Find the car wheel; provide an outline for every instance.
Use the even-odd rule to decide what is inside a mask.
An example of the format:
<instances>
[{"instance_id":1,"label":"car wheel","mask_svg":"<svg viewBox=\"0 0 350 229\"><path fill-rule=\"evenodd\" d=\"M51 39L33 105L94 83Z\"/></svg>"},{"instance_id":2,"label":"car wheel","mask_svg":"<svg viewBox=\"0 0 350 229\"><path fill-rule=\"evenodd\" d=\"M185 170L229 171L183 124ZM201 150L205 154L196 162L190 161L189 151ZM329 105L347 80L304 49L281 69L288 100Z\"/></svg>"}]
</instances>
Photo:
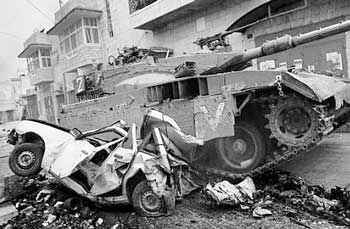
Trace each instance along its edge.
<instances>
[{"instance_id":1,"label":"car wheel","mask_svg":"<svg viewBox=\"0 0 350 229\"><path fill-rule=\"evenodd\" d=\"M146 216L154 217L162 215L164 213L165 203L163 198L161 198L155 193L153 191L147 180L144 180L139 183L136 186L133 192L132 197L132 203L135 209L135 210L139 215Z\"/></svg>"},{"instance_id":2,"label":"car wheel","mask_svg":"<svg viewBox=\"0 0 350 229\"><path fill-rule=\"evenodd\" d=\"M225 169L231 171L231 172L242 173L248 172L257 167L264 160L266 152L266 145L264 141L264 137L255 125L250 123L241 121L236 123L234 128L235 132L234 136L222 138L218 139L216 149Z\"/></svg>"},{"instance_id":3,"label":"car wheel","mask_svg":"<svg viewBox=\"0 0 350 229\"><path fill-rule=\"evenodd\" d=\"M41 166L43 155L43 149L42 147L32 143L25 143L15 147L13 151L11 153L9 159L9 166L10 168L16 175L25 177L28 176L32 176L38 174L41 170Z\"/></svg>"}]
</instances>

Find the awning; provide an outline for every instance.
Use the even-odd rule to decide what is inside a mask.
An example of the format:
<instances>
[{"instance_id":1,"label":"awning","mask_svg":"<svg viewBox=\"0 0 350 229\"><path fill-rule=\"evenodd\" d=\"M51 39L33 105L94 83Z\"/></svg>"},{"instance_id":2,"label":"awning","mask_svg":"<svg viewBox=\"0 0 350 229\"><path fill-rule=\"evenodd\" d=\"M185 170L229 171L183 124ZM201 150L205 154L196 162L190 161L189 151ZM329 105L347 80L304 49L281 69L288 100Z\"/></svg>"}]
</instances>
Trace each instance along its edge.
<instances>
[{"instance_id":1,"label":"awning","mask_svg":"<svg viewBox=\"0 0 350 229\"><path fill-rule=\"evenodd\" d=\"M99 10L90 9L82 8L74 8L58 22L47 32L47 34L52 35L57 35L62 34L64 29L65 29L73 23L77 21L79 19L83 17L94 18L101 16L103 12Z\"/></svg>"},{"instance_id":2,"label":"awning","mask_svg":"<svg viewBox=\"0 0 350 229\"><path fill-rule=\"evenodd\" d=\"M18 56L18 58L27 58L31 56L34 52L40 48L50 48L48 49L52 48L52 45L50 44L43 44L35 43L37 44L33 43L35 44L31 44L26 47Z\"/></svg>"},{"instance_id":3,"label":"awning","mask_svg":"<svg viewBox=\"0 0 350 229\"><path fill-rule=\"evenodd\" d=\"M257 7L245 14L233 23L227 30L228 31L243 32L248 28L260 22L268 19L274 17L278 16L281 14L276 14L272 15L269 12L269 7L271 7L274 9L278 9L282 7L289 6L290 4L290 6L294 4L295 0L271 0L266 3ZM291 11L289 11L284 12L287 13Z\"/></svg>"}]
</instances>

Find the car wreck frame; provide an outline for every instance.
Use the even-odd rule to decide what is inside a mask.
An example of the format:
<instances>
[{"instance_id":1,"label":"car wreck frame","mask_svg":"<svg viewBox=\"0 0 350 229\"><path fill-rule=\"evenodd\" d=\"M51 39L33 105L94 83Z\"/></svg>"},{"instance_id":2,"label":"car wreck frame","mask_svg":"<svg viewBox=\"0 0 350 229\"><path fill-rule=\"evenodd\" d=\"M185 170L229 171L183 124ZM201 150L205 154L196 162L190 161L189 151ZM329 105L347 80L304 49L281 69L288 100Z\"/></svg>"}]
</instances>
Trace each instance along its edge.
<instances>
[{"instance_id":1,"label":"car wreck frame","mask_svg":"<svg viewBox=\"0 0 350 229\"><path fill-rule=\"evenodd\" d=\"M9 143L17 145L11 154L10 165L13 171L18 175L25 176L34 175L38 170L32 170L32 174L28 174L25 168L17 168L13 161L18 161L18 152L30 152L41 162L40 167L46 172L54 176L56 180L83 197L100 204L114 205L119 204L132 204L140 215L155 216L165 214L175 207L175 197L180 198L199 187L190 182L189 173L185 173L191 169L185 159L177 156L181 155L166 134L156 127L152 128L144 139L137 140L136 125L132 123L131 127L125 127L123 122L119 121L109 126L94 130L85 132L77 135L78 131L73 132L60 127L39 121L24 120L9 134ZM110 132L117 134L117 138L107 141L95 136ZM166 127L180 131L175 121L170 118L166 117L171 126ZM177 151L177 155L171 153Z\"/></svg>"}]
</instances>

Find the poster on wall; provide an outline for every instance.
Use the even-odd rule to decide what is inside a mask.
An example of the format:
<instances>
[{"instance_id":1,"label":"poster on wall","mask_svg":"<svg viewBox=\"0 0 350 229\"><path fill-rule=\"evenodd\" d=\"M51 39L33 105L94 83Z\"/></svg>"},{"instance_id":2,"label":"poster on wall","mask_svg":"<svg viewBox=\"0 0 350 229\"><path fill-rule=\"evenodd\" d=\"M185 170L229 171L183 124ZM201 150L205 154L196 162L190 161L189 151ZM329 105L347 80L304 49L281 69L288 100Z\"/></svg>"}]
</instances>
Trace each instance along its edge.
<instances>
[{"instance_id":1,"label":"poster on wall","mask_svg":"<svg viewBox=\"0 0 350 229\"><path fill-rule=\"evenodd\" d=\"M308 71L311 72L315 72L315 65L308 65Z\"/></svg>"},{"instance_id":2,"label":"poster on wall","mask_svg":"<svg viewBox=\"0 0 350 229\"><path fill-rule=\"evenodd\" d=\"M260 62L259 66L262 71L274 69L276 68L275 63L275 61L273 60L265 60L267 61Z\"/></svg>"},{"instance_id":3,"label":"poster on wall","mask_svg":"<svg viewBox=\"0 0 350 229\"><path fill-rule=\"evenodd\" d=\"M279 68L280 70L284 70L287 71L288 69L288 67L287 62L282 62L280 63L279 64Z\"/></svg>"},{"instance_id":4,"label":"poster on wall","mask_svg":"<svg viewBox=\"0 0 350 229\"><path fill-rule=\"evenodd\" d=\"M301 59L295 59L294 62L295 69L300 69L298 70L303 69L303 60Z\"/></svg>"},{"instance_id":5,"label":"poster on wall","mask_svg":"<svg viewBox=\"0 0 350 229\"><path fill-rule=\"evenodd\" d=\"M326 56L327 63L330 70L343 70L342 57L341 53L337 52L330 52L332 53L327 53Z\"/></svg>"}]
</instances>

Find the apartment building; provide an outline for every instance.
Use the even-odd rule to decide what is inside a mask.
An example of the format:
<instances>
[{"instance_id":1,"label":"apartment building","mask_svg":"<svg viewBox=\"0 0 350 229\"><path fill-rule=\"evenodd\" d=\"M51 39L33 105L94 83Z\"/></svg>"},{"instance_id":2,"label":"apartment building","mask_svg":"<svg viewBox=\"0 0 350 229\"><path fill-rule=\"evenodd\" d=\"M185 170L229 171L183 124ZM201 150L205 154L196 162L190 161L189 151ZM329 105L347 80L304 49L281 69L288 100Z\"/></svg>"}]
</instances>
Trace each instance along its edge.
<instances>
[{"instance_id":1,"label":"apartment building","mask_svg":"<svg viewBox=\"0 0 350 229\"><path fill-rule=\"evenodd\" d=\"M199 38L206 37L227 30L235 30L233 34L227 37L233 53L260 45L265 41L288 33L294 35L332 24L349 18L350 2L346 0L198 0L120 0L116 1L108 0L68 0L55 14L55 25L45 33L37 33L27 40L23 51L19 57L28 59L28 70L32 75L32 83L36 86L38 102L39 113L48 120L59 122L60 107L64 104L78 103L77 91L80 85L77 79L81 76L95 70L97 66L102 66L101 70L108 73L106 78L112 78L121 73L114 73L115 66L108 66L108 57L117 55L125 47L137 46L146 48L153 47L166 47L174 50L174 55L183 55L202 51L200 47L193 42ZM293 65L312 71L349 78L350 48L350 33L345 33L309 44L293 50L262 58L254 61L254 68L262 70ZM50 66L46 60L51 59ZM113 89L113 84L107 86Z\"/></svg>"},{"instance_id":2,"label":"apartment building","mask_svg":"<svg viewBox=\"0 0 350 229\"><path fill-rule=\"evenodd\" d=\"M55 76L54 71L58 66L56 65L57 61L53 52L54 48L53 48L57 43L57 38L54 36L50 36L42 31L40 32L36 32L27 39L24 44L24 50L17 56L20 58L24 58L27 60L28 74L31 84L34 88L34 93L30 91L28 95L29 103L36 103L32 101L38 101L36 106L38 110L38 118L44 120L51 122L56 122L57 118L57 102L56 93L60 93L56 86L59 82L59 78L55 83ZM32 112L35 117L37 112ZM35 99L31 97L35 94Z\"/></svg>"},{"instance_id":3,"label":"apartment building","mask_svg":"<svg viewBox=\"0 0 350 229\"><path fill-rule=\"evenodd\" d=\"M26 74L21 74L17 77L11 78L8 80L0 82L1 91L0 92L0 122L6 122L11 121L20 120L26 111L26 100L22 97L26 96L26 92L31 88L28 80Z\"/></svg>"}]
</instances>

